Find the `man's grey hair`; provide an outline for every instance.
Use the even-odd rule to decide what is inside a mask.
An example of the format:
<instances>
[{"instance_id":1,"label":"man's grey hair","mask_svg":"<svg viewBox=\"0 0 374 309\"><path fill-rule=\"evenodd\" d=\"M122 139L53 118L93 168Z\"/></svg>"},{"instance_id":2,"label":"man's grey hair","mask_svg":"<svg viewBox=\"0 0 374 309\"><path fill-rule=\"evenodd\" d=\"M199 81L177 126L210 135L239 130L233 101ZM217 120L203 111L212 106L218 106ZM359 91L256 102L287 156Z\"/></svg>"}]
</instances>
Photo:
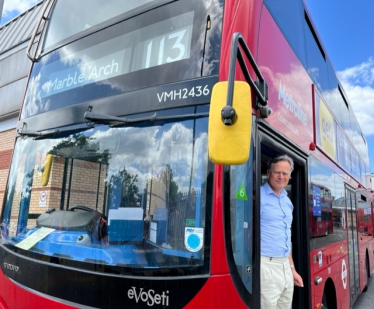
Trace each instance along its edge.
<instances>
[{"instance_id":1,"label":"man's grey hair","mask_svg":"<svg viewBox=\"0 0 374 309\"><path fill-rule=\"evenodd\" d=\"M268 164L267 170L272 170L274 164L279 163L277 162L285 161L289 163L291 168L291 173L294 169L294 163L292 158L287 155L281 155L271 159L271 160Z\"/></svg>"}]
</instances>

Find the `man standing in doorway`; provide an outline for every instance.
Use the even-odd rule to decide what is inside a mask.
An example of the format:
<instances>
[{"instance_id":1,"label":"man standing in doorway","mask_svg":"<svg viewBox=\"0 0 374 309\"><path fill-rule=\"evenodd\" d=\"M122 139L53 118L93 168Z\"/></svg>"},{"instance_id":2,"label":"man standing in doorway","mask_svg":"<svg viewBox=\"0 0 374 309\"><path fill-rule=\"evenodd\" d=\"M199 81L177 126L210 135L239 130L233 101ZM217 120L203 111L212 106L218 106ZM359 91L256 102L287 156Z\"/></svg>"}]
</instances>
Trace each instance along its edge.
<instances>
[{"instance_id":1,"label":"man standing in doorway","mask_svg":"<svg viewBox=\"0 0 374 309\"><path fill-rule=\"evenodd\" d=\"M300 275L296 272L292 258L291 247L291 230L293 205L287 195L285 188L288 183L294 167L293 159L286 155L282 155L271 160L267 168L268 182L261 187L261 207L260 214L261 236L261 308L266 309L291 309L294 287L295 286L303 287L303 281Z\"/></svg>"}]
</instances>

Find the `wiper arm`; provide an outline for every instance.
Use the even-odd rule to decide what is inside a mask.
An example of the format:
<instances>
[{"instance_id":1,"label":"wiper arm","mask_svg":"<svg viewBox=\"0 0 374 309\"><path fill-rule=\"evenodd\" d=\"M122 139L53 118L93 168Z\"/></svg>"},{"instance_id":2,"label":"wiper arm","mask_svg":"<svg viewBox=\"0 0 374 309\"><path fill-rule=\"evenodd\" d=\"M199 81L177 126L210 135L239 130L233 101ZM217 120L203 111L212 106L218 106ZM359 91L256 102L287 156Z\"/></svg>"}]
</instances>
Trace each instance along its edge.
<instances>
[{"instance_id":1,"label":"wiper arm","mask_svg":"<svg viewBox=\"0 0 374 309\"><path fill-rule=\"evenodd\" d=\"M43 135L43 133L41 132L35 131L24 129L17 129L17 132L20 136L25 137L38 137Z\"/></svg>"},{"instance_id":2,"label":"wiper arm","mask_svg":"<svg viewBox=\"0 0 374 309\"><path fill-rule=\"evenodd\" d=\"M134 119L130 119L124 118L108 115L102 114L98 114L87 111L84 115L86 122L90 123L90 122L103 124L107 124L111 125L120 123L125 124L134 122Z\"/></svg>"},{"instance_id":3,"label":"wiper arm","mask_svg":"<svg viewBox=\"0 0 374 309\"><path fill-rule=\"evenodd\" d=\"M39 139L52 136L59 134L76 131L79 131L89 129L94 127L85 125L81 126L72 128L62 129L58 129L47 131L42 132L24 129L18 129L17 132L20 136L25 137L32 137L35 139Z\"/></svg>"},{"instance_id":4,"label":"wiper arm","mask_svg":"<svg viewBox=\"0 0 374 309\"><path fill-rule=\"evenodd\" d=\"M157 113L154 113L152 116L136 118L131 119L123 117L119 117L101 114L97 114L90 112L85 112L84 117L87 122L101 123L110 125L110 127L116 127L128 124L132 124L144 122L154 122L168 120L193 119L207 117L209 116L209 113L191 114L176 115L164 116L157 116Z\"/></svg>"}]
</instances>

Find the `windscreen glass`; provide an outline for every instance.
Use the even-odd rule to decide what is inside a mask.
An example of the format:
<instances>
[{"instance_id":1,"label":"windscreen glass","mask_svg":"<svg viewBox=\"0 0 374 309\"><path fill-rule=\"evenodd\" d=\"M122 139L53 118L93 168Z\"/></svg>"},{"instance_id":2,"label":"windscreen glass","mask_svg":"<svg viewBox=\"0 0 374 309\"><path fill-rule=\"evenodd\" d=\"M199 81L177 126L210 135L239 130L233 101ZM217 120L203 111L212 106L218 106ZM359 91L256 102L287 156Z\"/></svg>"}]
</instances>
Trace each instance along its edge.
<instances>
[{"instance_id":1,"label":"windscreen glass","mask_svg":"<svg viewBox=\"0 0 374 309\"><path fill-rule=\"evenodd\" d=\"M244 165L234 165L230 167L230 185L229 190L230 202L230 214L231 240L232 250L237 271L243 284L248 292L252 294L253 292L253 254L253 227L254 229L253 212L254 191L253 189L254 185L253 180L255 177L253 162L254 162L254 144L252 138L251 143L249 159Z\"/></svg>"},{"instance_id":2,"label":"windscreen glass","mask_svg":"<svg viewBox=\"0 0 374 309\"><path fill-rule=\"evenodd\" d=\"M134 11L148 4L157 2L157 0L108 0L104 1L98 0L61 0L56 3L53 9L48 25L46 37L44 44L45 48L46 48L74 35L122 14ZM60 26L64 24L64 28ZM87 9L89 8L96 8L94 9Z\"/></svg>"},{"instance_id":3,"label":"windscreen glass","mask_svg":"<svg viewBox=\"0 0 374 309\"><path fill-rule=\"evenodd\" d=\"M135 269L149 269L185 267L190 269L202 267L207 271L210 236L211 184L212 174L207 155L207 118L151 122L143 113L145 120L136 125L119 127L110 127L106 125L96 125L80 131L66 133L49 138L17 138L5 199L1 232L1 236L6 246L22 254L35 254L35 258L46 260L57 257L68 261L107 265ZM195 112L195 107L164 112L169 116Z\"/></svg>"},{"instance_id":4,"label":"windscreen glass","mask_svg":"<svg viewBox=\"0 0 374 309\"><path fill-rule=\"evenodd\" d=\"M30 75L21 117L22 119L38 114L72 105L149 88L209 76L218 75L223 4L221 0L206 1L193 0L189 1L177 1L142 12L121 21L108 20L108 26L78 38L43 55L34 64ZM65 29L65 23L56 21L60 29ZM64 1L58 1L55 10L57 12ZM109 1L106 5L115 7L116 1ZM63 11L60 13L68 19L70 15ZM46 39L53 35L47 32ZM158 97L153 97L155 105ZM55 20L52 14L51 23Z\"/></svg>"}]
</instances>

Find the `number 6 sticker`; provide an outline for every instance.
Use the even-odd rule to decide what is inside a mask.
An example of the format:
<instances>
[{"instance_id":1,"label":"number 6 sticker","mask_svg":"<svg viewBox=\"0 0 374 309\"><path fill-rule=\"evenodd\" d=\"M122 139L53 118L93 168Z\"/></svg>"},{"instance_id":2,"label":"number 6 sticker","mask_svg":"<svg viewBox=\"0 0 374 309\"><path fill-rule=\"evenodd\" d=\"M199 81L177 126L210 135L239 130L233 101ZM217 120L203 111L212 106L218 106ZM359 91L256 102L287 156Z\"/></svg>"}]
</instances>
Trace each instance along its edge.
<instances>
[{"instance_id":1,"label":"number 6 sticker","mask_svg":"<svg viewBox=\"0 0 374 309\"><path fill-rule=\"evenodd\" d=\"M236 194L235 198L243 200L248 200L244 184L241 184L240 188L239 189Z\"/></svg>"}]
</instances>

